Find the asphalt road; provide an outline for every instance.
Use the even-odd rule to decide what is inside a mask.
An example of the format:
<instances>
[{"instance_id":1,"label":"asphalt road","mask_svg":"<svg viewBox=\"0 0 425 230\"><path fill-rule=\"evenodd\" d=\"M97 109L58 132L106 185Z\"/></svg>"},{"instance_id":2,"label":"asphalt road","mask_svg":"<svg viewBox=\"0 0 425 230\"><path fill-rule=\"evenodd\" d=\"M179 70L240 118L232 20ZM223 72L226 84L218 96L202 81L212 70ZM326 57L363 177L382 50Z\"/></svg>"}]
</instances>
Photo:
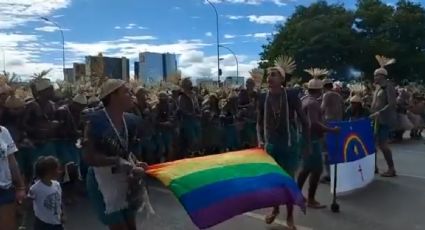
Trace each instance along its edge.
<instances>
[{"instance_id":1,"label":"asphalt road","mask_svg":"<svg viewBox=\"0 0 425 230\"><path fill-rule=\"evenodd\" d=\"M425 145L423 141L406 141L401 144L393 145L394 157L399 177L387 179L377 176L374 182L366 188L349 195L339 197L339 203L341 207L341 213L336 214L331 212L329 208L322 210L308 210L305 216L300 210L296 210L296 221L299 230L393 230L425 230ZM142 213L137 217L139 229L156 230L187 230L196 229L181 206L168 190L157 183L151 183L151 199L156 215L147 215ZM213 228L215 230L230 230L241 229L250 230L273 229L285 229L285 212L282 208L282 213L274 225L269 226L265 225L263 219L268 210L260 210L242 215ZM67 218L66 230L80 230L84 229L95 230L107 229L98 222L87 200L81 198L78 203L66 208ZM318 193L318 201L329 205L331 201L330 189L328 185L320 185ZM378 166L384 171L386 165L380 153L378 159Z\"/></svg>"}]
</instances>

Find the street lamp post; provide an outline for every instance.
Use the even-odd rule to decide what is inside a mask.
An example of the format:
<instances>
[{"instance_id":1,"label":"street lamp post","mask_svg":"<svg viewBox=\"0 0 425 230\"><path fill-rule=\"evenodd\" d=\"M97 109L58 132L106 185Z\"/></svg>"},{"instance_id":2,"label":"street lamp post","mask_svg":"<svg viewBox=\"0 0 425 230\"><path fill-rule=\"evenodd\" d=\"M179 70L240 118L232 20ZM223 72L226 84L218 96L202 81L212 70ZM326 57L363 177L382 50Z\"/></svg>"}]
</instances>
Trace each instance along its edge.
<instances>
[{"instance_id":1,"label":"street lamp post","mask_svg":"<svg viewBox=\"0 0 425 230\"><path fill-rule=\"evenodd\" d=\"M221 70L220 67L220 52L219 31L219 15L217 10L215 6L210 0L206 0L212 7L214 10L216 17L216 33L217 51L217 73L218 85L220 81Z\"/></svg>"},{"instance_id":2,"label":"street lamp post","mask_svg":"<svg viewBox=\"0 0 425 230\"><path fill-rule=\"evenodd\" d=\"M61 34L62 42L62 57L63 71L63 75L65 81L65 43L64 34L62 29L60 25L53 21L52 21L46 17L39 17L43 20L47 22L49 22L55 25L59 30Z\"/></svg>"},{"instance_id":3,"label":"street lamp post","mask_svg":"<svg viewBox=\"0 0 425 230\"><path fill-rule=\"evenodd\" d=\"M5 50L2 48L0 48L1 52L2 50L3 64L3 71L5 75L6 73L6 61L5 57L6 59L5 54Z\"/></svg>"},{"instance_id":4,"label":"street lamp post","mask_svg":"<svg viewBox=\"0 0 425 230\"><path fill-rule=\"evenodd\" d=\"M236 74L238 78L239 76L239 64L238 59L235 53L229 48L225 46L221 45L219 47L223 48L229 51L233 56L235 60L236 64Z\"/></svg>"}]
</instances>

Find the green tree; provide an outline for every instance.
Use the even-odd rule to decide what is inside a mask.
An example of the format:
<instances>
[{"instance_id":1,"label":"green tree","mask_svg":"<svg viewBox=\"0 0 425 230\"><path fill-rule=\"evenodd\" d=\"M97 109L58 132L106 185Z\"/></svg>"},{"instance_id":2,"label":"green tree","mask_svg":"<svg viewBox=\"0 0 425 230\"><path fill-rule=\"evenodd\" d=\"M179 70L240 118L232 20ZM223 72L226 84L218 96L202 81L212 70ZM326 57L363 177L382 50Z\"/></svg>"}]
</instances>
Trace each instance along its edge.
<instances>
[{"instance_id":1,"label":"green tree","mask_svg":"<svg viewBox=\"0 0 425 230\"><path fill-rule=\"evenodd\" d=\"M271 39L267 45L263 46L264 50L261 54L262 64L260 66L264 68L272 65L276 57L283 54L293 56L297 64L297 70L296 75L307 77L303 70L312 67L317 67L333 69L337 74L355 58L352 54L356 52L355 39L355 35L352 27L355 18L353 13L345 9L342 5L336 4L329 4L324 1L320 1L307 7L303 6L298 6L294 14L289 18L285 24L278 27L278 33Z\"/></svg>"},{"instance_id":2,"label":"green tree","mask_svg":"<svg viewBox=\"0 0 425 230\"><path fill-rule=\"evenodd\" d=\"M354 64L365 73L365 77L371 80L374 70L380 66L374 58L377 54L389 57L395 57L398 46L391 37L391 31L394 26L394 22L393 17L395 9L379 0L358 0L357 5L355 25L357 32L360 53L357 60ZM391 73L393 73L392 69L395 65L387 67Z\"/></svg>"},{"instance_id":3,"label":"green tree","mask_svg":"<svg viewBox=\"0 0 425 230\"><path fill-rule=\"evenodd\" d=\"M397 6L393 16L393 26L390 33L392 41L397 44L394 57L397 58L398 63L393 68L395 78L400 81L404 79L419 80L425 76L425 9L419 4L404 0L397 2Z\"/></svg>"}]
</instances>

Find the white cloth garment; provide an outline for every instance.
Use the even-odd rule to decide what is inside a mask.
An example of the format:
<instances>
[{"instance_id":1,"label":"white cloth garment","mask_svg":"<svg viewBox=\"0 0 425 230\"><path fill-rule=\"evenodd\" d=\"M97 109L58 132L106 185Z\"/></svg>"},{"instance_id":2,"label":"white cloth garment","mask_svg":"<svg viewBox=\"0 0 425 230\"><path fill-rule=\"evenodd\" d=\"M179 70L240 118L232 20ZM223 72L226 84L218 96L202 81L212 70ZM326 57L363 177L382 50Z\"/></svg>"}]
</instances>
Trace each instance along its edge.
<instances>
[{"instance_id":1,"label":"white cloth garment","mask_svg":"<svg viewBox=\"0 0 425 230\"><path fill-rule=\"evenodd\" d=\"M18 151L18 150L9 132L5 127L1 126L0 127L0 188L3 189L9 189L12 185L12 178L8 160L8 156Z\"/></svg>"},{"instance_id":2,"label":"white cloth garment","mask_svg":"<svg viewBox=\"0 0 425 230\"><path fill-rule=\"evenodd\" d=\"M108 214L128 208L127 196L128 188L128 178L127 173L122 172L112 173L112 167L108 166L109 167L93 167L95 177L98 184L98 189L102 194L105 206L105 214Z\"/></svg>"},{"instance_id":3,"label":"white cloth garment","mask_svg":"<svg viewBox=\"0 0 425 230\"><path fill-rule=\"evenodd\" d=\"M62 196L62 192L60 184L58 181L52 181L52 184L49 186L38 180L31 187L28 195L33 201L33 205L34 213L37 218L45 223L55 225L61 225L62 206L62 202L61 200Z\"/></svg>"}]
</instances>

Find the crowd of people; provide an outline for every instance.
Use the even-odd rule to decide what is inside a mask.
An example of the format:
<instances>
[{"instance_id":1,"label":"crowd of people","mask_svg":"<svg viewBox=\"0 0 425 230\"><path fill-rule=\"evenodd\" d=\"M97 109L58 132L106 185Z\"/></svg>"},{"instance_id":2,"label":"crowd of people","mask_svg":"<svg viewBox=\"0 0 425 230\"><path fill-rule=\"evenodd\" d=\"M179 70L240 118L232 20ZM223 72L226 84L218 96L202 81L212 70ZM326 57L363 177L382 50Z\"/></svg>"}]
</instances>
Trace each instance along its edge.
<instances>
[{"instance_id":1,"label":"crowd of people","mask_svg":"<svg viewBox=\"0 0 425 230\"><path fill-rule=\"evenodd\" d=\"M425 99L420 87L413 85L397 87L390 81L385 65L392 63L390 59L378 57L380 68L375 71L373 87L363 83L345 84L328 79L329 71L314 68L306 70L313 78L303 85L289 85L291 75L296 67L291 58L280 57L275 66L267 69L267 83L261 83L264 73L258 69L253 71L243 87L194 87L190 78L184 78L171 87L144 87L139 85L131 86L122 80L107 79L97 86L92 86L93 92L81 90L72 98L62 98L58 97L50 80L45 78L34 79L27 89L12 87L3 79L0 86L0 226L5 230L16 229L16 200L20 205L28 198L32 200L35 217L34 229L63 229L62 194L66 205L74 203L82 187L80 181L86 181L87 193L100 220L111 229L135 229L135 209L148 199L141 192L134 189L136 199L129 200L127 191L133 191L127 180L129 173L138 181L146 165L190 157L256 147L262 147L297 181L300 189L310 177L306 201L309 208L321 208L326 207L314 198L320 180L329 182L327 160L322 139L326 132L339 132L339 127L329 127L326 122L358 119L370 117L374 120L377 145L384 155L388 168L381 176L394 177L396 173L389 141L402 141L404 132L409 131L411 138L419 139L424 128L425 114ZM287 207L287 223L290 228L295 228L292 207ZM275 207L265 221L271 224L279 213L279 207ZM324 178L321 171L326 171Z\"/></svg>"}]
</instances>

